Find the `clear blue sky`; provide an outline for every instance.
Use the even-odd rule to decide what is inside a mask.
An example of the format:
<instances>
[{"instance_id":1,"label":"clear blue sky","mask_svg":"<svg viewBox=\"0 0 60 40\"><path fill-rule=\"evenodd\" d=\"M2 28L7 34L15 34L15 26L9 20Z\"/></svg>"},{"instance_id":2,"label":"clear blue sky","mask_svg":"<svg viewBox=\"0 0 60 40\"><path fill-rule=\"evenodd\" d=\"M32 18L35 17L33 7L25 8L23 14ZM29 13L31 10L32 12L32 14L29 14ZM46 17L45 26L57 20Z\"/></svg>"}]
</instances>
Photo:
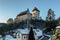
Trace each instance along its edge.
<instances>
[{"instance_id":1,"label":"clear blue sky","mask_svg":"<svg viewBox=\"0 0 60 40\"><path fill-rule=\"evenodd\" d=\"M27 9L28 8L29 8L31 13L33 11L31 10L35 7L37 7L40 11L40 15L44 20L46 18L48 9L50 8L54 11L55 11L56 18L58 18L60 15L60 0L0 0L0 24L2 22L6 22L7 19L12 18L14 19L17 15L18 14L23 11Z\"/></svg>"}]
</instances>

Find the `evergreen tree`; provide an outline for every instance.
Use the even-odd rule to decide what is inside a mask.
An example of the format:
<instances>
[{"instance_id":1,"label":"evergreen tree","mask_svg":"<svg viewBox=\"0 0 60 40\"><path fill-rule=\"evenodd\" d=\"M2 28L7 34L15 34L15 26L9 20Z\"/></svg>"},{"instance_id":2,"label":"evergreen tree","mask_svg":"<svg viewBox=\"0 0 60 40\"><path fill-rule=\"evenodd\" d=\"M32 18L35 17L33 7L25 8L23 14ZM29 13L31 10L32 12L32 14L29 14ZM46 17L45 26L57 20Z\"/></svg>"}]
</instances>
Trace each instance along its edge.
<instances>
[{"instance_id":1,"label":"evergreen tree","mask_svg":"<svg viewBox=\"0 0 60 40\"><path fill-rule=\"evenodd\" d=\"M31 27L29 34L28 40L35 40L34 35L33 28Z\"/></svg>"},{"instance_id":2,"label":"evergreen tree","mask_svg":"<svg viewBox=\"0 0 60 40\"><path fill-rule=\"evenodd\" d=\"M57 25L57 21L55 20L53 21L48 21L45 23L45 27L46 27L43 31L43 32L48 33L49 31L49 35L50 34L54 34L56 29ZM54 32L54 33L53 33L53 32Z\"/></svg>"}]
</instances>

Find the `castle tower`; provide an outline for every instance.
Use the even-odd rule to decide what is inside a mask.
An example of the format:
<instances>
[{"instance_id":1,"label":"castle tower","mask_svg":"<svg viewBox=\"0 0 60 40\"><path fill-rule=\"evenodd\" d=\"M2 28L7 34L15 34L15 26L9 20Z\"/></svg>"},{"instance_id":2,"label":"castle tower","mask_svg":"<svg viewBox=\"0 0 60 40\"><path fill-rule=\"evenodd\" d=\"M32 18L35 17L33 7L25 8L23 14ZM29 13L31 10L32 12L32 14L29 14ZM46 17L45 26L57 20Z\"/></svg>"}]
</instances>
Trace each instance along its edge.
<instances>
[{"instance_id":1,"label":"castle tower","mask_svg":"<svg viewBox=\"0 0 60 40\"><path fill-rule=\"evenodd\" d=\"M10 18L7 20L7 24L13 24L13 20L14 19Z\"/></svg>"},{"instance_id":2,"label":"castle tower","mask_svg":"<svg viewBox=\"0 0 60 40\"><path fill-rule=\"evenodd\" d=\"M53 10L51 9L49 9L48 12L46 19L46 21L53 21L55 19L55 15Z\"/></svg>"},{"instance_id":3,"label":"castle tower","mask_svg":"<svg viewBox=\"0 0 60 40\"><path fill-rule=\"evenodd\" d=\"M33 19L40 19L39 15L40 13L40 12L35 6L34 9L32 11L32 15Z\"/></svg>"}]
</instances>

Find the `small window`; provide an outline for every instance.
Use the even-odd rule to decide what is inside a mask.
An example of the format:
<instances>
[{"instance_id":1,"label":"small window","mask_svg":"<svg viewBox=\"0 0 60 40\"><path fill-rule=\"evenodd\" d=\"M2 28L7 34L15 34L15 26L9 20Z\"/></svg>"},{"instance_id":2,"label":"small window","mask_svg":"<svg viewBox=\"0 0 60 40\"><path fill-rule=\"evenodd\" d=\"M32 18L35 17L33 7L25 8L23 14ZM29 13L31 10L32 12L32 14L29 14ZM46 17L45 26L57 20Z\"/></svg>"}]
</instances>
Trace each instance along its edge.
<instances>
[{"instance_id":1,"label":"small window","mask_svg":"<svg viewBox=\"0 0 60 40\"><path fill-rule=\"evenodd\" d=\"M60 36L60 33L58 33L58 36Z\"/></svg>"},{"instance_id":2,"label":"small window","mask_svg":"<svg viewBox=\"0 0 60 40\"><path fill-rule=\"evenodd\" d=\"M24 37L25 39L25 36Z\"/></svg>"},{"instance_id":3,"label":"small window","mask_svg":"<svg viewBox=\"0 0 60 40\"><path fill-rule=\"evenodd\" d=\"M39 32L39 29L35 30L38 32Z\"/></svg>"},{"instance_id":4,"label":"small window","mask_svg":"<svg viewBox=\"0 0 60 40\"><path fill-rule=\"evenodd\" d=\"M20 38L20 35L18 33L18 38Z\"/></svg>"}]
</instances>

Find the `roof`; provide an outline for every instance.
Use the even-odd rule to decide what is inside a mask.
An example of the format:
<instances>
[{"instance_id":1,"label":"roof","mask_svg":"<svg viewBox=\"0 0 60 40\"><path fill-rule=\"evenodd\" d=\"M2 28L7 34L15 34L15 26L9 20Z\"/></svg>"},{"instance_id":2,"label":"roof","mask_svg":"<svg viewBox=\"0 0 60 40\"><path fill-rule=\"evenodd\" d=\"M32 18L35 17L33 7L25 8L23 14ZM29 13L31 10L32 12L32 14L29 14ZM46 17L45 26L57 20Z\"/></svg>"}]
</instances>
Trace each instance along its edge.
<instances>
[{"instance_id":1,"label":"roof","mask_svg":"<svg viewBox=\"0 0 60 40\"><path fill-rule=\"evenodd\" d=\"M1 26L6 25L6 23L0 23L0 27L3 27Z\"/></svg>"},{"instance_id":2,"label":"roof","mask_svg":"<svg viewBox=\"0 0 60 40\"><path fill-rule=\"evenodd\" d=\"M24 34L29 34L29 30L30 31L27 27L26 29L19 29L16 31L21 32L19 33L26 35ZM36 36L38 36L42 35L42 31L39 29L33 29L33 30L36 34Z\"/></svg>"},{"instance_id":3,"label":"roof","mask_svg":"<svg viewBox=\"0 0 60 40\"><path fill-rule=\"evenodd\" d=\"M35 10L39 12L40 12L35 6L34 9L31 11L35 11Z\"/></svg>"},{"instance_id":4,"label":"roof","mask_svg":"<svg viewBox=\"0 0 60 40\"><path fill-rule=\"evenodd\" d=\"M60 21L60 17L56 20Z\"/></svg>"},{"instance_id":5,"label":"roof","mask_svg":"<svg viewBox=\"0 0 60 40\"><path fill-rule=\"evenodd\" d=\"M5 40L17 40L14 38L10 35L6 35Z\"/></svg>"},{"instance_id":6,"label":"roof","mask_svg":"<svg viewBox=\"0 0 60 40\"><path fill-rule=\"evenodd\" d=\"M30 10L28 9L24 11L17 15L17 16L21 16L27 14L32 14L28 11Z\"/></svg>"},{"instance_id":7,"label":"roof","mask_svg":"<svg viewBox=\"0 0 60 40\"><path fill-rule=\"evenodd\" d=\"M55 27L58 28L60 28L60 26Z\"/></svg>"},{"instance_id":8,"label":"roof","mask_svg":"<svg viewBox=\"0 0 60 40\"><path fill-rule=\"evenodd\" d=\"M36 32L36 36L41 36L42 34L42 30L38 29L34 29L32 30Z\"/></svg>"},{"instance_id":9,"label":"roof","mask_svg":"<svg viewBox=\"0 0 60 40\"><path fill-rule=\"evenodd\" d=\"M8 21L13 20L12 18L9 18Z\"/></svg>"},{"instance_id":10,"label":"roof","mask_svg":"<svg viewBox=\"0 0 60 40\"><path fill-rule=\"evenodd\" d=\"M21 33L22 34L29 34L29 30L27 28L25 29L18 29L17 31Z\"/></svg>"}]
</instances>

